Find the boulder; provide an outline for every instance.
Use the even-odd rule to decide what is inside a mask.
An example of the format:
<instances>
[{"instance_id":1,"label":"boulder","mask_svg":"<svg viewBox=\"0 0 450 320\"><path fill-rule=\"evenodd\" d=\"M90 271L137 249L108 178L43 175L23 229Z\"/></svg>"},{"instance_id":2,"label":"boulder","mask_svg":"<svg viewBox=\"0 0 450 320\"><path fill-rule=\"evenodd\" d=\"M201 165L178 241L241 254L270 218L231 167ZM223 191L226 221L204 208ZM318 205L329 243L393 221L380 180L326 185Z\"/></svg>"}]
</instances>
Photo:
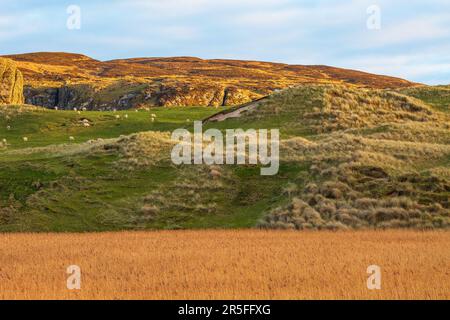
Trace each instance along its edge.
<instances>
[{"instance_id":1,"label":"boulder","mask_svg":"<svg viewBox=\"0 0 450 320\"><path fill-rule=\"evenodd\" d=\"M24 104L23 85L23 78L22 73L18 70L15 62L9 59L0 58L0 104Z\"/></svg>"}]
</instances>

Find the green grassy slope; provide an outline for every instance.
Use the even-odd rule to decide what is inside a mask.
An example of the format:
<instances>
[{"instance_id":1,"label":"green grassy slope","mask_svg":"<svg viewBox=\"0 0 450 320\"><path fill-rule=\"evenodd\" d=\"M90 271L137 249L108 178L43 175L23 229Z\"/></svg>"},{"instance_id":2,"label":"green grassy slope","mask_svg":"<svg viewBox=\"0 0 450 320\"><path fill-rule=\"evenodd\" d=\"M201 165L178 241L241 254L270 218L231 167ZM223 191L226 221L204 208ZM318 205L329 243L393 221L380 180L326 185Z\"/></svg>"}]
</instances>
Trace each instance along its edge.
<instances>
[{"instance_id":1,"label":"green grassy slope","mask_svg":"<svg viewBox=\"0 0 450 320\"><path fill-rule=\"evenodd\" d=\"M216 108L190 107L152 108L150 112L141 110L137 112L133 110L112 112L80 111L64 111L48 110L43 108L22 106L0 106L0 140L7 139L8 149L39 147L56 144L85 142L92 139L104 138L113 138L143 131L168 131L185 126L195 119L201 119L216 112ZM84 126L83 121L87 121L88 127ZM29 140L26 142L22 141L25 136ZM152 122L152 114L155 120ZM70 140L71 136L75 140Z\"/></svg>"},{"instance_id":2,"label":"green grassy slope","mask_svg":"<svg viewBox=\"0 0 450 320\"><path fill-rule=\"evenodd\" d=\"M448 115L418 100L390 92L329 86L304 86L274 95L256 110L237 119L205 124L206 128L279 128L282 138L280 150L281 162L279 175L263 177L257 166L174 166L170 160L170 130L181 127L191 128L193 120L205 118L215 111L207 108L174 108L135 112L119 112L115 113L29 110L3 109L0 118L0 139L7 139L7 146L0 149L0 231L94 231L136 229L224 228L254 227L310 229L333 229L379 227L446 228L450 226L450 128ZM79 122L88 118L91 127L82 127ZM157 115L155 122L150 121L152 112Z\"/></svg>"},{"instance_id":3,"label":"green grassy slope","mask_svg":"<svg viewBox=\"0 0 450 320\"><path fill-rule=\"evenodd\" d=\"M441 111L446 112L450 112L450 86L438 86L430 87L424 86L422 87L418 87L400 90L400 92L414 97L419 99Z\"/></svg>"}]
</instances>

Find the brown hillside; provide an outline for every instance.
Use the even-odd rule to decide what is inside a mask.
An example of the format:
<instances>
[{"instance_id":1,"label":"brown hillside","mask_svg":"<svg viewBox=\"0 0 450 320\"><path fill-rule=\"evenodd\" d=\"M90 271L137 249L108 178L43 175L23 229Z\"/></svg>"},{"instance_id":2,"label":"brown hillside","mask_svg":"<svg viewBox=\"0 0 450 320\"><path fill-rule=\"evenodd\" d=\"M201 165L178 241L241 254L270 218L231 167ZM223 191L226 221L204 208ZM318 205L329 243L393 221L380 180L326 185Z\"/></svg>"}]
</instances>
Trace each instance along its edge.
<instances>
[{"instance_id":1,"label":"brown hillside","mask_svg":"<svg viewBox=\"0 0 450 320\"><path fill-rule=\"evenodd\" d=\"M115 60L102 62L80 54L43 52L6 56L16 61L25 78L25 98L27 103L44 106L49 108L56 107L64 108L85 107L89 109L125 109L135 107L186 105L224 106L244 103L269 94L276 90L298 85L304 83L345 83L357 86L376 88L402 88L416 85L406 80L391 77L375 75L358 71L322 66L306 66L264 62L214 59L210 60L188 57L158 58L139 58Z\"/></svg>"}]
</instances>

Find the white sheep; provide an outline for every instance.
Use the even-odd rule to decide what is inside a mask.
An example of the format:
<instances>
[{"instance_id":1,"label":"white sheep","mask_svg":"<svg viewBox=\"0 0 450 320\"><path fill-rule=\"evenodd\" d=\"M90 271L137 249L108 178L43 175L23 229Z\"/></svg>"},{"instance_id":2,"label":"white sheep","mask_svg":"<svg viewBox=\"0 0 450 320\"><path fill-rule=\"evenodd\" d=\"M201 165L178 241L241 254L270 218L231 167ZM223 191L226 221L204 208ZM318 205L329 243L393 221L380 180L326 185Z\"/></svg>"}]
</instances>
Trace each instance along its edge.
<instances>
[{"instance_id":1,"label":"white sheep","mask_svg":"<svg viewBox=\"0 0 450 320\"><path fill-rule=\"evenodd\" d=\"M128 114L125 114L124 116L127 120L128 118Z\"/></svg>"},{"instance_id":2,"label":"white sheep","mask_svg":"<svg viewBox=\"0 0 450 320\"><path fill-rule=\"evenodd\" d=\"M10 130L11 128L12 127L8 125L6 128L8 129L6 130Z\"/></svg>"},{"instance_id":3,"label":"white sheep","mask_svg":"<svg viewBox=\"0 0 450 320\"><path fill-rule=\"evenodd\" d=\"M116 119L120 119L120 115L116 115L115 117Z\"/></svg>"},{"instance_id":4,"label":"white sheep","mask_svg":"<svg viewBox=\"0 0 450 320\"><path fill-rule=\"evenodd\" d=\"M23 137L23 141L26 142L28 142L28 137Z\"/></svg>"},{"instance_id":5,"label":"white sheep","mask_svg":"<svg viewBox=\"0 0 450 320\"><path fill-rule=\"evenodd\" d=\"M72 136L70 136L69 139L70 141L74 141L76 139Z\"/></svg>"},{"instance_id":6,"label":"white sheep","mask_svg":"<svg viewBox=\"0 0 450 320\"><path fill-rule=\"evenodd\" d=\"M53 107L55 108L53 109L57 111L58 109L58 107Z\"/></svg>"},{"instance_id":7,"label":"white sheep","mask_svg":"<svg viewBox=\"0 0 450 320\"><path fill-rule=\"evenodd\" d=\"M156 118L157 117L156 114L151 114L151 117Z\"/></svg>"}]
</instances>

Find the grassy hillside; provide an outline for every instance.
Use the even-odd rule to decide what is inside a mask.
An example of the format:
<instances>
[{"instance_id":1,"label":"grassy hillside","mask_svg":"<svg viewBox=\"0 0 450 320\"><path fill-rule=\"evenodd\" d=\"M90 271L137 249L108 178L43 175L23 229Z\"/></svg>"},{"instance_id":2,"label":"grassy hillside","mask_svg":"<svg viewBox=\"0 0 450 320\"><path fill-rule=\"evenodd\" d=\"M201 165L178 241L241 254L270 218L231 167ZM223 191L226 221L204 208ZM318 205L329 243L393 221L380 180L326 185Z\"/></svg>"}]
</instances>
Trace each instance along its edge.
<instances>
[{"instance_id":1,"label":"grassy hillside","mask_svg":"<svg viewBox=\"0 0 450 320\"><path fill-rule=\"evenodd\" d=\"M8 150L26 148L47 146L53 144L74 144L97 139L117 138L121 135L127 135L144 131L170 131L183 126L188 126L191 121L213 114L217 110L199 107L167 108L154 108L150 111L137 110L110 112L80 111L63 111L51 110L30 106L0 106L0 144L2 139L6 139ZM23 141L25 136L28 141Z\"/></svg>"},{"instance_id":2,"label":"grassy hillside","mask_svg":"<svg viewBox=\"0 0 450 320\"><path fill-rule=\"evenodd\" d=\"M347 87L308 85L275 94L253 111L237 118L209 124L205 127L226 128L279 128L282 138L280 150L281 162L279 175L262 177L257 166L174 166L170 160L170 131L179 127L191 127L191 123L186 121L205 118L214 112L210 109L193 108L188 110L184 108L155 109L150 112L91 112L53 111L21 107L2 109L0 133L7 141L0 152L0 231L96 231L126 229L152 229L253 227L311 229L382 228L391 227L414 228L446 228L450 226L450 131L449 116L439 107L398 93L379 90L352 89ZM90 127L82 126L83 119L89 120ZM158 116L153 123L150 119L152 112Z\"/></svg>"},{"instance_id":3,"label":"grassy hillside","mask_svg":"<svg viewBox=\"0 0 450 320\"><path fill-rule=\"evenodd\" d=\"M439 110L445 112L450 112L450 86L436 86L432 87L426 86L420 86L420 87L405 89L400 90L400 92L420 99Z\"/></svg>"}]
</instances>

